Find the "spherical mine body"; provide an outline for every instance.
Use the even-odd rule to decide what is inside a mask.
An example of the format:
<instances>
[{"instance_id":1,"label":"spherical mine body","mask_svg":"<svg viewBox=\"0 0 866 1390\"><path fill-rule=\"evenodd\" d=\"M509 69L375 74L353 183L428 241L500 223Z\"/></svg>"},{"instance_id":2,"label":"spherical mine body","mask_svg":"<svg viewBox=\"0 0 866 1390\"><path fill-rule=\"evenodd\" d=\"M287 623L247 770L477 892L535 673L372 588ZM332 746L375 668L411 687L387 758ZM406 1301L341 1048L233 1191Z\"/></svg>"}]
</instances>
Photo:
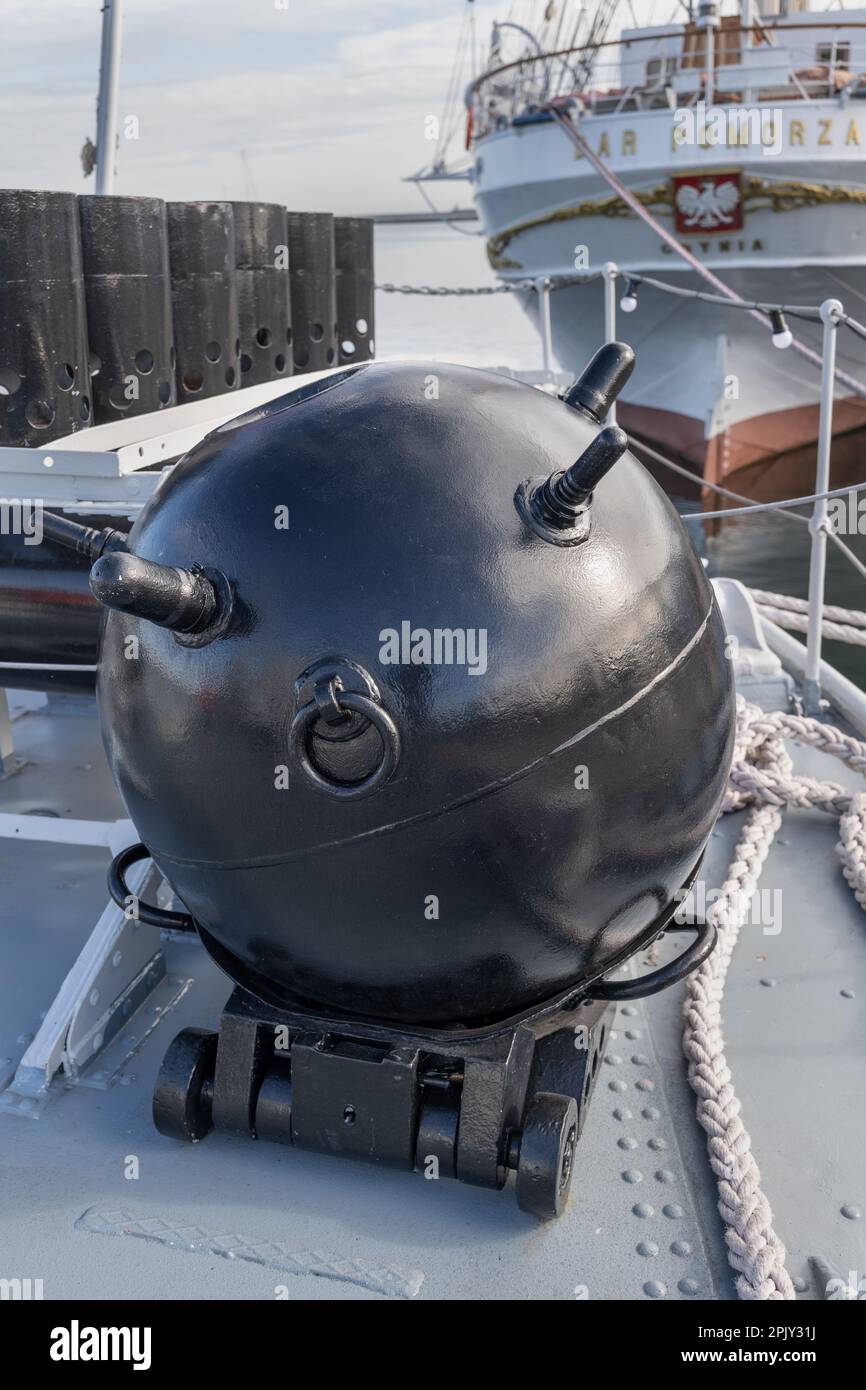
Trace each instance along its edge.
<instances>
[{"instance_id":1,"label":"spherical mine body","mask_svg":"<svg viewBox=\"0 0 866 1390\"><path fill-rule=\"evenodd\" d=\"M222 573L234 594L230 621L212 641L196 642L129 614L107 614L98 691L108 756L136 828L227 972L261 995L407 1023L470 1023L508 1015L598 974L641 944L698 861L717 814L732 750L732 688L720 617L699 560L672 507L647 472L627 453L602 481L592 497L588 538L557 546L526 525L514 501L522 482L568 468L599 428L564 402L500 376L439 363L372 364L308 386L214 432L177 466L133 527L129 550L149 561ZM388 755L390 773L364 795L353 794ZM328 704L341 690L358 695L354 711ZM363 715L366 699L384 714L378 726Z\"/></svg>"}]
</instances>

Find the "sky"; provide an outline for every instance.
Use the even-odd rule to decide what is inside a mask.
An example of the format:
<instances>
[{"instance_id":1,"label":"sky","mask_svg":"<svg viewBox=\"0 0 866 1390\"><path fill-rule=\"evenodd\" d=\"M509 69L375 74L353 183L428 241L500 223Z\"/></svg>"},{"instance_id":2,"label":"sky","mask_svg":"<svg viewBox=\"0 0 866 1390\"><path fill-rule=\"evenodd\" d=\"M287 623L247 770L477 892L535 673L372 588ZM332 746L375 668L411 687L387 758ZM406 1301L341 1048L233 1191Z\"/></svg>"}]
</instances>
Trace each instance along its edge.
<instances>
[{"instance_id":1,"label":"sky","mask_svg":"<svg viewBox=\"0 0 866 1390\"><path fill-rule=\"evenodd\" d=\"M441 117L464 10L464 0L124 0L120 109L121 135L115 191L179 199L254 198L346 214L422 209L418 191L400 181L427 163L434 147L426 136L430 116ZM0 0L0 48L4 57L0 97L0 186L93 192L93 177L83 179L79 156L86 135L96 140L95 109L101 34L101 0ZM486 52L491 20L504 6L496 0L475 0L479 36ZM468 189L458 184L457 193L468 203ZM455 201L450 189L443 207Z\"/></svg>"},{"instance_id":2,"label":"sky","mask_svg":"<svg viewBox=\"0 0 866 1390\"><path fill-rule=\"evenodd\" d=\"M400 180L429 163L434 147L428 137L431 116L441 118L467 0L124 0L117 191L176 199L262 199L300 209L362 214L423 209L418 190ZM86 136L95 141L101 22L101 0L0 0L0 51L4 63L0 93L0 186L90 192L95 180L83 178L79 155ZM551 0L474 0L479 50L486 56L493 17L540 23ZM467 185L432 188L438 208L470 203ZM645 11L653 0L625 0L625 14Z\"/></svg>"}]
</instances>

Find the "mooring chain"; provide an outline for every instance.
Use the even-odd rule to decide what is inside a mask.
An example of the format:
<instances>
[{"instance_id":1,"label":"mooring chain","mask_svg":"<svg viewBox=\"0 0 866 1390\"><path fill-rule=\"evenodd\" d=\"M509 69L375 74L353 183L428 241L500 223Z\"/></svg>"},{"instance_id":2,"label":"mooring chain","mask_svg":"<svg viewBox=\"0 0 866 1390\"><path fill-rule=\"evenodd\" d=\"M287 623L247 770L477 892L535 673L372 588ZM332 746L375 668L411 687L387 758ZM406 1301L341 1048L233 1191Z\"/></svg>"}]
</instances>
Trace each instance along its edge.
<instances>
[{"instance_id":1,"label":"mooring chain","mask_svg":"<svg viewBox=\"0 0 866 1390\"><path fill-rule=\"evenodd\" d=\"M465 297L470 296L483 296L510 292L517 287L513 284L500 284L492 286L466 287L456 287L421 285L420 286L398 285L391 283L384 283L375 285L376 290L385 293L393 293L405 295Z\"/></svg>"},{"instance_id":2,"label":"mooring chain","mask_svg":"<svg viewBox=\"0 0 866 1390\"><path fill-rule=\"evenodd\" d=\"M724 1049L722 1001L730 961L772 842L782 822L782 807L792 805L822 810L839 818L838 854L845 878L862 908L866 909L866 792L854 793L838 785L795 776L785 740L806 744L836 757L866 778L866 744L833 727L796 714L767 713L738 696L734 758L722 813L749 808L719 899L708 909L718 932L718 947L689 979L685 1004L683 1045L691 1084L697 1095L697 1118L707 1134L710 1162L717 1179L729 1261L736 1273L737 1296L746 1300L795 1299L794 1286L785 1266L785 1247L773 1228L771 1207L760 1186L760 1173L743 1120Z\"/></svg>"},{"instance_id":3,"label":"mooring chain","mask_svg":"<svg viewBox=\"0 0 866 1390\"><path fill-rule=\"evenodd\" d=\"M542 277L526 277L499 283L494 285L476 286L441 286L376 283L375 290L385 293L441 297L466 297L513 293L522 290L536 290L539 278L546 282L548 289L555 290L579 283L587 283L600 277L596 275L577 277L559 275Z\"/></svg>"}]
</instances>

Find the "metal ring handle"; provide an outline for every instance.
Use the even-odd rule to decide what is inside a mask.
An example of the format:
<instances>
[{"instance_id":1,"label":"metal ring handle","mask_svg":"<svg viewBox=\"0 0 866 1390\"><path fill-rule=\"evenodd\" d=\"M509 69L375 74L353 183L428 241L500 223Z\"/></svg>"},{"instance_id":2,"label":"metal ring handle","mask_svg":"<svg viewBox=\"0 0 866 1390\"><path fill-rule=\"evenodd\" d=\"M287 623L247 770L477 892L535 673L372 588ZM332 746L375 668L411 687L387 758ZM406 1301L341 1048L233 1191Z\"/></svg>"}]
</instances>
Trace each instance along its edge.
<instances>
[{"instance_id":1,"label":"metal ring handle","mask_svg":"<svg viewBox=\"0 0 866 1390\"><path fill-rule=\"evenodd\" d=\"M650 973L635 979L606 982L601 980L590 985L587 992L591 998L603 1001L627 1002L654 994L680 981L706 960L716 946L717 932L713 923L707 920L691 924L674 924L666 930L687 930L696 932L695 940L674 960Z\"/></svg>"},{"instance_id":2,"label":"metal ring handle","mask_svg":"<svg viewBox=\"0 0 866 1390\"><path fill-rule=\"evenodd\" d=\"M341 707L365 716L376 729L382 742L382 760L374 771L358 782L343 784L326 777L314 765L308 752L307 739L310 729L320 716L320 710L316 700L311 700L299 708L292 721L289 738L291 753L297 758L306 776L317 789L330 795L348 800L367 795L385 782L393 773L400 755L400 737L397 727L390 715L370 697L351 691L340 689L337 698Z\"/></svg>"},{"instance_id":3,"label":"metal ring handle","mask_svg":"<svg viewBox=\"0 0 866 1390\"><path fill-rule=\"evenodd\" d=\"M134 898L138 905L137 920L161 928L191 932L196 930L195 923L190 914L169 911L141 901L137 894L133 893L125 881L126 872L136 863L152 857L146 845L140 842L121 851L112 861L108 875L108 887L111 898L125 912L130 898Z\"/></svg>"}]
</instances>

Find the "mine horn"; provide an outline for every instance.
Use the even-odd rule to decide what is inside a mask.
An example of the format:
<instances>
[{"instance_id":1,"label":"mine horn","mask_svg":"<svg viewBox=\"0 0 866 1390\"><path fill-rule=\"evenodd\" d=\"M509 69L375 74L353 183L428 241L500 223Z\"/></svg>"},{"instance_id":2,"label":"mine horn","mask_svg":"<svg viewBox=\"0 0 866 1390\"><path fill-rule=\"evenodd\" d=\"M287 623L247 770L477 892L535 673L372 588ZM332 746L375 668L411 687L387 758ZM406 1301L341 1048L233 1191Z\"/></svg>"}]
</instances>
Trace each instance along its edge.
<instances>
[{"instance_id":1,"label":"mine horn","mask_svg":"<svg viewBox=\"0 0 866 1390\"><path fill-rule=\"evenodd\" d=\"M213 628L219 617L220 603L220 586L200 568L186 569L163 565L129 553L115 551L102 555L93 566L90 575L90 588L95 598L103 605L157 624L180 634L200 634Z\"/></svg>"},{"instance_id":2,"label":"mine horn","mask_svg":"<svg viewBox=\"0 0 866 1390\"><path fill-rule=\"evenodd\" d=\"M537 508L550 524L562 526L573 526L576 515L589 500L598 484L610 469L627 450L628 440L625 432L616 426L608 426L599 432L576 461L564 472L553 474L538 490L534 499Z\"/></svg>"},{"instance_id":3,"label":"mine horn","mask_svg":"<svg viewBox=\"0 0 866 1390\"><path fill-rule=\"evenodd\" d=\"M595 354L579 378L564 393L562 398L566 404L580 411L596 423L603 423L613 402L617 399L632 373L635 361L634 349L622 342L612 341L603 345Z\"/></svg>"}]
</instances>

